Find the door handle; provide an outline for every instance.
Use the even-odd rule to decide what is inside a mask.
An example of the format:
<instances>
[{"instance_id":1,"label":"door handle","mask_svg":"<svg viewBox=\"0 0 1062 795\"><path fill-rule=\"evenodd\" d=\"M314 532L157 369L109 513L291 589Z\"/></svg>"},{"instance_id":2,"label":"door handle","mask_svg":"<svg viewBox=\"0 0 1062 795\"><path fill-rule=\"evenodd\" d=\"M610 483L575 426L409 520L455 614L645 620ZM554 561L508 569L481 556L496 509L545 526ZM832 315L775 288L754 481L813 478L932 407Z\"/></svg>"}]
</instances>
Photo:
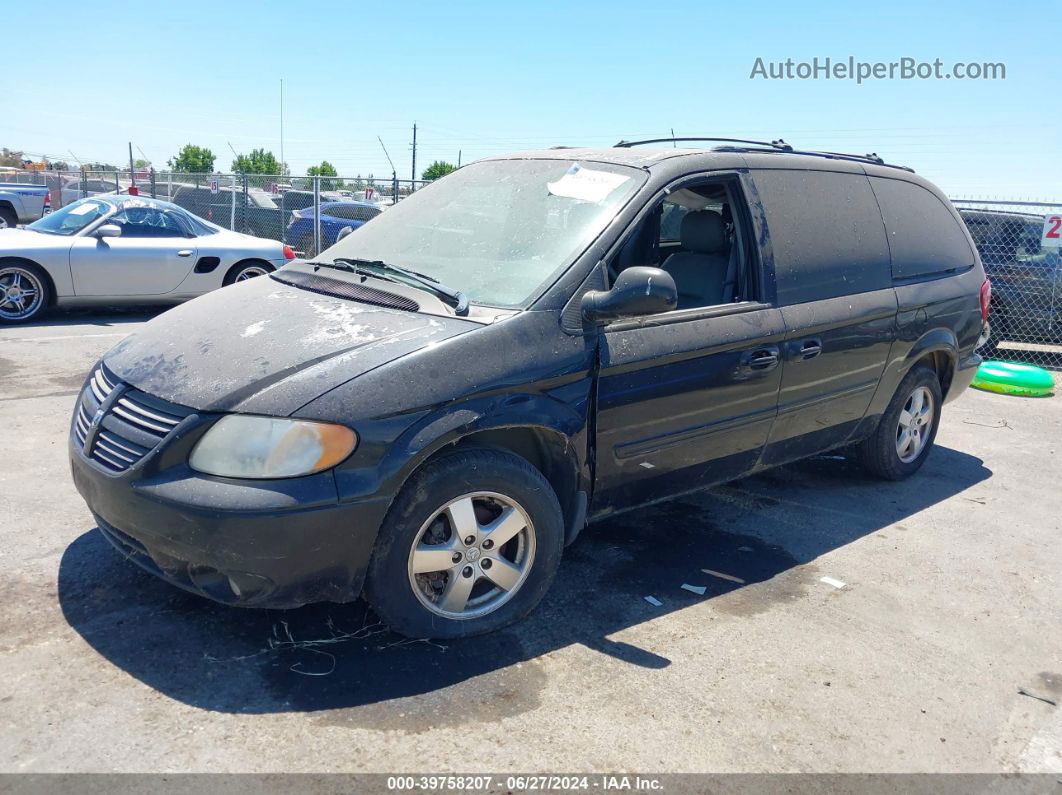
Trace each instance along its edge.
<instances>
[{"instance_id":1,"label":"door handle","mask_svg":"<svg viewBox=\"0 0 1062 795\"><path fill-rule=\"evenodd\" d=\"M800 359L807 360L814 358L822 352L822 342L818 339L807 339L801 343L798 351Z\"/></svg>"},{"instance_id":2,"label":"door handle","mask_svg":"<svg viewBox=\"0 0 1062 795\"><path fill-rule=\"evenodd\" d=\"M192 255L193 251L189 249L178 250L177 255L180 257L188 257Z\"/></svg>"},{"instance_id":3,"label":"door handle","mask_svg":"<svg viewBox=\"0 0 1062 795\"><path fill-rule=\"evenodd\" d=\"M779 352L777 348L773 347L752 350L745 355L745 365L748 369L756 371L764 371L772 369L778 365L779 361Z\"/></svg>"}]
</instances>

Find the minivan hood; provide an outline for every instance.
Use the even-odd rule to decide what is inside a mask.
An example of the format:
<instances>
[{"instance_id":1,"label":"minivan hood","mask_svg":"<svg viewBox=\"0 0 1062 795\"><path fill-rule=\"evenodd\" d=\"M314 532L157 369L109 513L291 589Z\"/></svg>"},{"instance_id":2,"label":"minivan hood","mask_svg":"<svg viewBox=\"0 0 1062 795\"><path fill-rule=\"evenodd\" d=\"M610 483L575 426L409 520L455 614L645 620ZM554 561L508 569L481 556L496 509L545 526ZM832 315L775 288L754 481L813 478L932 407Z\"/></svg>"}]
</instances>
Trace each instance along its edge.
<instances>
[{"instance_id":1,"label":"minivan hood","mask_svg":"<svg viewBox=\"0 0 1062 795\"><path fill-rule=\"evenodd\" d=\"M162 314L114 347L104 358L105 365L122 381L160 398L200 411L234 411L285 416L331 389L385 363L436 342L479 327L475 322L384 308L314 293L263 276L214 291Z\"/></svg>"}]
</instances>

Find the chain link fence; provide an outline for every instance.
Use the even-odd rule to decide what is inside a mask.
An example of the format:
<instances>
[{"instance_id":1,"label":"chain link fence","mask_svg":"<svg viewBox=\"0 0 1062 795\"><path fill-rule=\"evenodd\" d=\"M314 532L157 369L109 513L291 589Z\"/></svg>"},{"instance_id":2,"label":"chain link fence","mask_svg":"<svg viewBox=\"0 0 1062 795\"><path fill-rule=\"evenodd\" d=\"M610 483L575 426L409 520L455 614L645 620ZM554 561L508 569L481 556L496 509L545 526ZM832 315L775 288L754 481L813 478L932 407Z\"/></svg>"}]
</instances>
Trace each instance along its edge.
<instances>
[{"instance_id":1,"label":"chain link fence","mask_svg":"<svg viewBox=\"0 0 1062 795\"><path fill-rule=\"evenodd\" d=\"M1062 204L973 200L954 200L978 248L987 276L992 281L992 301L990 317L991 336L980 351L986 358L1032 364L1062 371L1062 223Z\"/></svg>"},{"instance_id":2,"label":"chain link fence","mask_svg":"<svg viewBox=\"0 0 1062 795\"><path fill-rule=\"evenodd\" d=\"M85 197L110 193L129 194L134 187L138 195L169 201L202 218L227 229L281 241L290 245L301 255L309 257L333 244L344 229L357 227L424 185L424 181L380 179L372 177L295 177L283 175L159 172L153 170L127 171L0 171L0 183L11 182L46 185L50 188L50 211Z\"/></svg>"}]
</instances>

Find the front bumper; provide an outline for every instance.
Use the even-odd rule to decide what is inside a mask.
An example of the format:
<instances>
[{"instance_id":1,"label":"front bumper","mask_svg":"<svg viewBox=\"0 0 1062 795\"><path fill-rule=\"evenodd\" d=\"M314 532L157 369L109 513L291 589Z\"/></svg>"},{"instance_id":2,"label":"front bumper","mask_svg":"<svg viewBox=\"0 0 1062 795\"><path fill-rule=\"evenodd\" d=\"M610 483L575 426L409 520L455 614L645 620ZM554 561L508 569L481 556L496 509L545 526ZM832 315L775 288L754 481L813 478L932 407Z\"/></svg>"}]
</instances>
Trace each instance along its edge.
<instances>
[{"instance_id":1,"label":"front bumper","mask_svg":"<svg viewBox=\"0 0 1062 795\"><path fill-rule=\"evenodd\" d=\"M96 518L101 531L128 559L178 587L229 605L288 608L319 601L348 602L358 598L376 536L389 504L388 497L376 497L354 502L339 502L332 472L282 480L258 481L212 477L191 471L186 464L188 450L214 419L191 414L139 461L120 472L86 453L76 418L70 434L69 451L74 484Z\"/></svg>"}]
</instances>

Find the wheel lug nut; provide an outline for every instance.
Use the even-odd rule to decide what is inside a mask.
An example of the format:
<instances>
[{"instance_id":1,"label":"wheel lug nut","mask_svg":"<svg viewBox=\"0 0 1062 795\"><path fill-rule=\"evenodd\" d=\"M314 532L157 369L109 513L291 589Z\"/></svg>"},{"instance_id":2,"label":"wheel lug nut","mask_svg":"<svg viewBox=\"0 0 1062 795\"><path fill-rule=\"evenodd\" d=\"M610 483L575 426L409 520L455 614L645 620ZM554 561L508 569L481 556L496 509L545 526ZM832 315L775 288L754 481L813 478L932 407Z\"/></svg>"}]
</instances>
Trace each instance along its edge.
<instances>
[{"instance_id":1,"label":"wheel lug nut","mask_svg":"<svg viewBox=\"0 0 1062 795\"><path fill-rule=\"evenodd\" d=\"M486 570L491 568L492 562L488 557L481 562L481 567Z\"/></svg>"},{"instance_id":2,"label":"wheel lug nut","mask_svg":"<svg viewBox=\"0 0 1062 795\"><path fill-rule=\"evenodd\" d=\"M484 541L482 545L483 549L487 549L487 550L491 549L494 545L493 541L489 538Z\"/></svg>"},{"instance_id":3,"label":"wheel lug nut","mask_svg":"<svg viewBox=\"0 0 1062 795\"><path fill-rule=\"evenodd\" d=\"M454 552L452 556L452 563L456 563L460 562L462 558L462 554L459 552Z\"/></svg>"},{"instance_id":4,"label":"wheel lug nut","mask_svg":"<svg viewBox=\"0 0 1062 795\"><path fill-rule=\"evenodd\" d=\"M468 578L473 575L473 566L466 566L462 573L464 577Z\"/></svg>"},{"instance_id":5,"label":"wheel lug nut","mask_svg":"<svg viewBox=\"0 0 1062 795\"><path fill-rule=\"evenodd\" d=\"M475 536L471 535L470 535L465 538L465 544L470 546L471 545L475 543Z\"/></svg>"}]
</instances>

